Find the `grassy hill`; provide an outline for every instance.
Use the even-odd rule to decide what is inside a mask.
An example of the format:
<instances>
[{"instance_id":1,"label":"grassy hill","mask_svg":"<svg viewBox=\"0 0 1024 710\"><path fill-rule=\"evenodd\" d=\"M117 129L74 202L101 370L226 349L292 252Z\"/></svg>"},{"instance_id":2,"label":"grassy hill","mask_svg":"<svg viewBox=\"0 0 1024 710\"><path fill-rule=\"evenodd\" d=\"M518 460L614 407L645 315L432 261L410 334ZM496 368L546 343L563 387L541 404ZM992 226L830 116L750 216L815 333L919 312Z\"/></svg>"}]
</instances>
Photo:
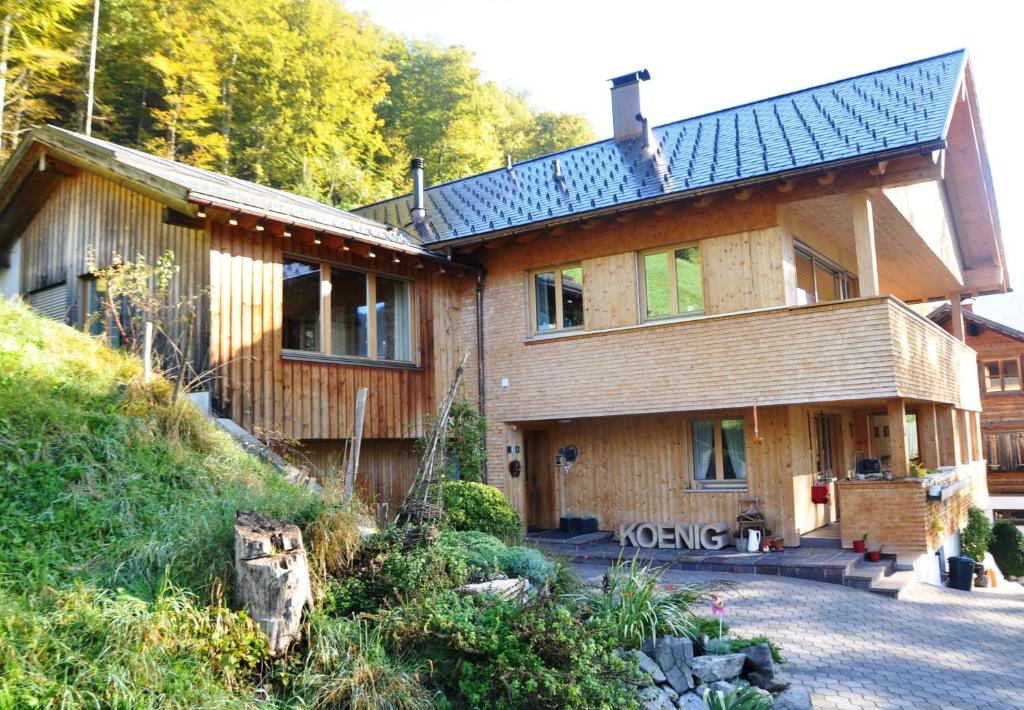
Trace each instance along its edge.
<instances>
[{"instance_id":1,"label":"grassy hill","mask_svg":"<svg viewBox=\"0 0 1024 710\"><path fill-rule=\"evenodd\" d=\"M246 454L188 404L172 401L170 384L160 379L145 386L139 363L74 330L38 316L24 306L0 301L0 709L31 707L244 707L251 698L251 670L260 664L261 642L250 620L222 605L231 592L232 528L235 508L253 508L301 523L312 518L320 505L313 495L287 484L273 470Z\"/></svg>"}]
</instances>

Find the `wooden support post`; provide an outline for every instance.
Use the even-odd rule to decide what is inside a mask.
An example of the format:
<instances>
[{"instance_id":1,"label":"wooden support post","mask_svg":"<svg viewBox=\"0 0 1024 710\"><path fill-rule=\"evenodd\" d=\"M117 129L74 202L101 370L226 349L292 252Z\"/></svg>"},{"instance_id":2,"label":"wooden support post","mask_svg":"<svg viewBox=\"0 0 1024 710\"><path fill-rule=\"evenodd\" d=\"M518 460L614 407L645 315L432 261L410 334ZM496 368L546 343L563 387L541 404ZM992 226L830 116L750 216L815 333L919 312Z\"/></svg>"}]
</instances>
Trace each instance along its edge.
<instances>
[{"instance_id":1,"label":"wooden support post","mask_svg":"<svg viewBox=\"0 0 1024 710\"><path fill-rule=\"evenodd\" d=\"M955 466L961 461L959 430L957 424L957 411L952 405L937 405L937 415L939 440L940 460L940 466Z\"/></svg>"},{"instance_id":2,"label":"wooden support post","mask_svg":"<svg viewBox=\"0 0 1024 710\"><path fill-rule=\"evenodd\" d=\"M921 406L918 412L918 431L920 442L920 456L922 465L926 468L937 468L940 464L939 432L937 411L934 402Z\"/></svg>"},{"instance_id":3,"label":"wooden support post","mask_svg":"<svg viewBox=\"0 0 1024 710\"><path fill-rule=\"evenodd\" d=\"M861 296L869 297L879 295L879 288L872 203L870 195L864 191L851 196L858 273L857 274Z\"/></svg>"},{"instance_id":4,"label":"wooden support post","mask_svg":"<svg viewBox=\"0 0 1024 710\"><path fill-rule=\"evenodd\" d=\"M980 418L981 412L972 412L973 433L974 439L976 443L975 447L976 459L981 460L985 458L986 453L984 448L981 427L981 422Z\"/></svg>"},{"instance_id":5,"label":"wooden support post","mask_svg":"<svg viewBox=\"0 0 1024 710\"><path fill-rule=\"evenodd\" d=\"M148 384L151 380L152 374L152 355L153 333L153 323L146 320L144 332L144 382Z\"/></svg>"},{"instance_id":6,"label":"wooden support post","mask_svg":"<svg viewBox=\"0 0 1024 710\"><path fill-rule=\"evenodd\" d=\"M909 472L905 405L903 400L899 398L894 398L887 401L887 409L890 431L890 447L892 474L894 478L904 478L908 476Z\"/></svg>"},{"instance_id":7,"label":"wooden support post","mask_svg":"<svg viewBox=\"0 0 1024 710\"><path fill-rule=\"evenodd\" d=\"M965 342L965 332L964 321L962 313L961 300L960 294L950 294L952 333L960 342Z\"/></svg>"},{"instance_id":8,"label":"wooden support post","mask_svg":"<svg viewBox=\"0 0 1024 710\"><path fill-rule=\"evenodd\" d=\"M358 467L368 388L360 387L357 391L355 407L355 415L353 433L345 475L345 501L350 501L353 496Z\"/></svg>"},{"instance_id":9,"label":"wooden support post","mask_svg":"<svg viewBox=\"0 0 1024 710\"><path fill-rule=\"evenodd\" d=\"M961 463L969 463L977 458L975 454L973 438L971 429L970 412L963 410L957 410L957 422L961 444Z\"/></svg>"}]
</instances>

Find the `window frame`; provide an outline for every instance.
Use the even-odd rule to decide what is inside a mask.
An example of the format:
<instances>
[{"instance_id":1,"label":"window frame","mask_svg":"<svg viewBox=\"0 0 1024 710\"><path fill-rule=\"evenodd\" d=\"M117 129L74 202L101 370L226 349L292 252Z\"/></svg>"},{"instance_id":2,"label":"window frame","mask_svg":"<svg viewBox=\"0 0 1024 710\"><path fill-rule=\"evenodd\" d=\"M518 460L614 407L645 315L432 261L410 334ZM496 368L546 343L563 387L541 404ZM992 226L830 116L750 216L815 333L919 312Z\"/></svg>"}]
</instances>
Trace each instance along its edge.
<instances>
[{"instance_id":1,"label":"window frame","mask_svg":"<svg viewBox=\"0 0 1024 710\"><path fill-rule=\"evenodd\" d=\"M824 303L831 303L859 297L859 280L857 275L823 255L819 252L798 239L794 239L794 260L802 257L809 259L811 264L811 270L814 292L814 302L800 305L814 305ZM821 301L818 280L818 273L819 267L832 274L837 298L829 301ZM851 295L851 283L857 283L857 295ZM800 289L793 276L796 289L795 295L798 299ZM796 265L794 261L794 273Z\"/></svg>"},{"instance_id":2,"label":"window frame","mask_svg":"<svg viewBox=\"0 0 1024 710\"><path fill-rule=\"evenodd\" d=\"M686 472L688 485L687 489L691 491L703 491L722 492L749 491L751 472L747 455L750 450L748 439L749 423L746 415L741 413L717 413L712 415L700 416L689 416L684 419ZM747 476L741 479L723 479L725 470L722 425L724 420L741 420L743 428L744 461L747 467ZM693 425L697 422L713 421L714 427L713 437L716 479L697 479L693 458L694 449L693 436Z\"/></svg>"},{"instance_id":3,"label":"window frame","mask_svg":"<svg viewBox=\"0 0 1024 710\"><path fill-rule=\"evenodd\" d=\"M286 359L328 361L367 365L376 365L396 367L420 367L420 351L418 339L418 302L414 279L403 275L371 269L294 252L284 252L282 256L282 267L285 261L299 261L320 268L319 318L320 336L320 348L315 351L291 349L283 347L284 327L280 333L282 357ZM329 351L331 344L331 269L366 274L367 332L367 355L334 354ZM378 276L392 280L406 283L409 290L408 306L409 310L408 319L410 360L383 359L377 356L377 325L376 296ZM280 300L278 304L283 316L284 292L283 272L280 284Z\"/></svg>"},{"instance_id":4,"label":"window frame","mask_svg":"<svg viewBox=\"0 0 1024 710\"><path fill-rule=\"evenodd\" d=\"M1011 395L1024 393L1024 378L1022 378L1022 365L1021 358L1013 357L1001 358L987 359L982 361L980 371L982 392L986 394L1006 394ZM1012 363L1016 364L1018 385L1016 389L1007 390L1005 384L1006 376L1005 363ZM998 388L989 388L988 383L987 366L991 364L996 364L998 368L998 377L999 383Z\"/></svg>"},{"instance_id":5,"label":"window frame","mask_svg":"<svg viewBox=\"0 0 1024 710\"><path fill-rule=\"evenodd\" d=\"M532 269L527 272L526 285L528 296L528 318L529 330L531 337L543 337L555 334L578 332L586 330L585 285L585 273L582 261L573 261L540 268ZM563 327L564 309L562 293L562 271L579 267L581 274L581 284L583 284L583 322L580 326ZM538 328L536 304L536 278L539 274L555 272L555 288L556 322L554 327L544 330Z\"/></svg>"},{"instance_id":6,"label":"window frame","mask_svg":"<svg viewBox=\"0 0 1024 710\"><path fill-rule=\"evenodd\" d=\"M706 272L704 268L704 252L701 241L697 240L647 249L637 252L637 266L640 315L640 322L643 323L683 319L707 315L706 297L707 289ZM675 265L675 252L687 248L696 248L700 252L701 258L700 270L701 282L702 308L698 311L680 312L677 276ZM646 271L646 256L664 252L669 263L668 267L670 312L664 315L648 316L648 301Z\"/></svg>"}]
</instances>

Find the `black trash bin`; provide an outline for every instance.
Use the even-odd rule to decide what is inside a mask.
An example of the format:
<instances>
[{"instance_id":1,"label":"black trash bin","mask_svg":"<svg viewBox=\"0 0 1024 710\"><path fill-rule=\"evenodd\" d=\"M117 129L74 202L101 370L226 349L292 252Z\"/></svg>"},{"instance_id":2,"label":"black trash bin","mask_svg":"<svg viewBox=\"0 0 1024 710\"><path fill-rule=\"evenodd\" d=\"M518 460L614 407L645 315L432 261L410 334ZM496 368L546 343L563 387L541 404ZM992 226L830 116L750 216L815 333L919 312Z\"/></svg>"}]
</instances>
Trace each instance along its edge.
<instances>
[{"instance_id":1,"label":"black trash bin","mask_svg":"<svg viewBox=\"0 0 1024 710\"><path fill-rule=\"evenodd\" d=\"M972 589L973 582L975 561L971 558L962 556L948 557L949 575L948 586L952 588L967 591Z\"/></svg>"}]
</instances>

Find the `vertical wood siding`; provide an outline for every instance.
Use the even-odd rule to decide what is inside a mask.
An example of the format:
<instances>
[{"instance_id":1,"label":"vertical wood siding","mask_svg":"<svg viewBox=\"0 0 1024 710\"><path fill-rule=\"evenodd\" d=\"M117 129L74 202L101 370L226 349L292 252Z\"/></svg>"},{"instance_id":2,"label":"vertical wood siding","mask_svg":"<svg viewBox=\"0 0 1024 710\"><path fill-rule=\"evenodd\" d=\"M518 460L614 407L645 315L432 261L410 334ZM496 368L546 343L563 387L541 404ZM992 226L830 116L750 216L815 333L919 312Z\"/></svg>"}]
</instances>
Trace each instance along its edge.
<instances>
[{"instance_id":1,"label":"vertical wood siding","mask_svg":"<svg viewBox=\"0 0 1024 710\"><path fill-rule=\"evenodd\" d=\"M28 293L64 282L67 289L68 310L71 322L78 323L83 293L81 277L88 274L87 260L89 249L93 249L100 267L110 264L115 253L131 261L142 255L151 263L168 250L173 251L181 272L172 282L170 303L178 303L198 295L196 328L192 358L198 369L205 368L207 335L209 331L208 304L205 295L209 277L209 237L203 232L163 223L163 208L160 204L90 173L83 172L76 176L62 181L22 234L22 293ZM183 341L182 327L172 327L171 334L179 343Z\"/></svg>"},{"instance_id":2,"label":"vertical wood siding","mask_svg":"<svg viewBox=\"0 0 1024 710\"><path fill-rule=\"evenodd\" d=\"M363 436L368 439L402 439L421 435L424 416L430 414L454 373L459 351L454 294L460 283L472 280L439 274L434 266L416 270L412 265L367 259L345 252L265 235L223 224L211 223L211 358L219 370L213 390L216 407L246 429L263 428L293 439L338 439L351 435L355 394L359 387L369 388ZM282 270L286 247L288 253L395 274L413 279L413 304L416 327L415 368L284 359L282 351Z\"/></svg>"}]
</instances>

